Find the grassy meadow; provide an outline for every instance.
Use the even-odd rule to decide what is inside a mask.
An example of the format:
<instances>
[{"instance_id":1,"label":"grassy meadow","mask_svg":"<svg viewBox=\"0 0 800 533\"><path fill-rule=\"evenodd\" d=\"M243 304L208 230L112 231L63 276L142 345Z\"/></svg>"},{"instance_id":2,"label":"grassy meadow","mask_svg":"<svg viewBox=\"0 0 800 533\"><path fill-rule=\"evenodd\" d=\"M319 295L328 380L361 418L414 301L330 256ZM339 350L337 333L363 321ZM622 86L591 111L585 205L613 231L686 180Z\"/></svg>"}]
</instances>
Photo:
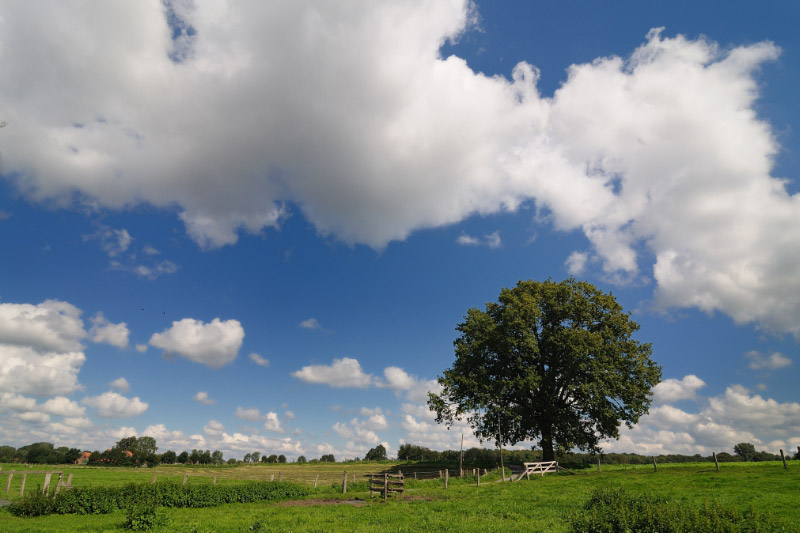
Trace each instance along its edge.
<instances>
[{"instance_id":1,"label":"grassy meadow","mask_svg":"<svg viewBox=\"0 0 800 533\"><path fill-rule=\"evenodd\" d=\"M432 465L388 463L226 466L203 467L163 466L151 469L76 467L52 467L73 474L73 486L117 486L132 482L150 482L154 474L161 480L179 481L188 473L188 484L205 483L235 483L247 480L278 480L298 482L310 487L318 480L317 487L302 501L236 504L197 509L158 509L165 522L152 531L371 531L568 531L570 517L580 512L594 490L601 487L623 487L629 494L658 495L682 506L699 507L717 502L727 507L768 517L771 527L759 531L800 531L800 465L793 461L785 471L779 462L722 464L720 473L710 463L661 464L657 473L651 466L603 465L600 473L594 468L577 471L576 475L552 474L513 483L500 483L498 471L490 471L478 488L473 477L451 478L447 491ZM122 531L125 520L125 510L103 515L52 515L33 518L18 518L0 509L0 532ZM390 496L387 505L370 498L364 473L402 470L406 475L406 492L402 497ZM8 470L21 470L18 465L2 465L0 472L0 491L5 491ZM13 480L10 493L0 493L0 498L13 500L19 497L18 480ZM34 491L44 477L31 475L27 482ZM341 494L343 470L348 470L348 493ZM438 479L412 479L414 469Z\"/></svg>"}]
</instances>

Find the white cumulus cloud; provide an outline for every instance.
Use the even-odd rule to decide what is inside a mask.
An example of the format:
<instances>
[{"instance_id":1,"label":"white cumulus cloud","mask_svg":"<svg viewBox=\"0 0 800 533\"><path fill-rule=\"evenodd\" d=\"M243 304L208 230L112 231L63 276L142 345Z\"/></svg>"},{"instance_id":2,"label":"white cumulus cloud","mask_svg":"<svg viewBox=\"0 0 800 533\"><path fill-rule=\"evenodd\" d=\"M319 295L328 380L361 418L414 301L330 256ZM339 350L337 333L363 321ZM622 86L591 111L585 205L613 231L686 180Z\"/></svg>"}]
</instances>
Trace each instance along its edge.
<instances>
[{"instance_id":1,"label":"white cumulus cloud","mask_svg":"<svg viewBox=\"0 0 800 533\"><path fill-rule=\"evenodd\" d=\"M236 358L244 337L244 330L238 320L228 320L222 321L217 317L207 324L199 320L188 318L177 321L173 321L172 327L152 336L149 342L150 345L164 350L165 354L176 354L191 361L207 365L213 368L218 368L230 363Z\"/></svg>"},{"instance_id":2,"label":"white cumulus cloud","mask_svg":"<svg viewBox=\"0 0 800 533\"><path fill-rule=\"evenodd\" d=\"M753 370L775 370L787 367L791 365L793 361L779 352L773 352L772 354L768 355L755 350L747 351L743 356L744 358L749 361L749 368Z\"/></svg>"},{"instance_id":3,"label":"white cumulus cloud","mask_svg":"<svg viewBox=\"0 0 800 533\"><path fill-rule=\"evenodd\" d=\"M363 388L371 386L375 381L374 375L364 373L357 359L345 357L340 359L334 359L331 365L310 365L292 373L292 376L308 383L321 384L325 384L335 387L350 387Z\"/></svg>"},{"instance_id":4,"label":"white cumulus cloud","mask_svg":"<svg viewBox=\"0 0 800 533\"><path fill-rule=\"evenodd\" d=\"M681 400L691 400L697 398L697 391L706 385L703 380L694 375L688 375L679 380L675 378L666 379L656 385L653 389L653 399L654 403L662 403L673 402Z\"/></svg>"},{"instance_id":5,"label":"white cumulus cloud","mask_svg":"<svg viewBox=\"0 0 800 533\"><path fill-rule=\"evenodd\" d=\"M98 312L90 321L92 325L89 331L92 342L109 344L121 348L125 348L128 343L129 331L126 323L122 322L117 324L112 323L106 318L102 312Z\"/></svg>"},{"instance_id":6,"label":"white cumulus cloud","mask_svg":"<svg viewBox=\"0 0 800 533\"><path fill-rule=\"evenodd\" d=\"M214 399L210 398L207 392L199 391L194 395L193 399L198 402L207 405L213 405L216 403Z\"/></svg>"},{"instance_id":7,"label":"white cumulus cloud","mask_svg":"<svg viewBox=\"0 0 800 533\"><path fill-rule=\"evenodd\" d=\"M249 356L250 360L254 362L256 364L260 366L267 367L269 367L270 363L269 360L263 357L256 353L250 353Z\"/></svg>"},{"instance_id":8,"label":"white cumulus cloud","mask_svg":"<svg viewBox=\"0 0 800 533\"><path fill-rule=\"evenodd\" d=\"M127 418L140 415L146 411L148 407L148 403L141 401L138 397L130 398L125 397L116 392L108 391L98 396L92 397L85 397L81 402L97 409L98 416L106 418Z\"/></svg>"},{"instance_id":9,"label":"white cumulus cloud","mask_svg":"<svg viewBox=\"0 0 800 533\"><path fill-rule=\"evenodd\" d=\"M121 377L109 383L111 387L118 390L122 392L128 392L130 389L130 385L128 381L123 377Z\"/></svg>"}]
</instances>

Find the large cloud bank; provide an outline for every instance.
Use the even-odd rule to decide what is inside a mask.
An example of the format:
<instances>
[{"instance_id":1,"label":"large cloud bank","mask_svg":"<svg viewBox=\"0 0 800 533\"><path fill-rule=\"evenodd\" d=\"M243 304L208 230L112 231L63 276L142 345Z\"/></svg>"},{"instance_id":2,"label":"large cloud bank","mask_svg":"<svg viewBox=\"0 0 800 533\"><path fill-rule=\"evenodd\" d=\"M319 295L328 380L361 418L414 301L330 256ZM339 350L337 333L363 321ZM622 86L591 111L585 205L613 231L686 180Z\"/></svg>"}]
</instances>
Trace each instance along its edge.
<instances>
[{"instance_id":1,"label":"large cloud bank","mask_svg":"<svg viewBox=\"0 0 800 533\"><path fill-rule=\"evenodd\" d=\"M189 233L204 248L235 243L239 229L253 232L280 224L288 201L297 205L321 233L379 248L416 230L457 222L473 214L512 210L533 199L559 230L582 230L590 244L569 262L573 271L596 265L612 279L655 278L657 305L726 312L740 323L755 322L768 329L800 333L800 203L771 172L778 146L769 126L753 111L758 92L753 73L763 62L776 59L780 50L769 42L721 50L711 41L662 36L656 29L628 59L610 57L570 67L567 80L551 99L537 93L537 69L521 62L508 79L477 74L460 57L440 57L441 44L471 29L472 11L467 0L391 2L307 2L221 3L161 2L99 3L74 0L49 4L3 3L0 42L4 67L0 112L5 120L0 170L32 198L75 201L118 208L140 202L178 206Z\"/></svg>"}]
</instances>

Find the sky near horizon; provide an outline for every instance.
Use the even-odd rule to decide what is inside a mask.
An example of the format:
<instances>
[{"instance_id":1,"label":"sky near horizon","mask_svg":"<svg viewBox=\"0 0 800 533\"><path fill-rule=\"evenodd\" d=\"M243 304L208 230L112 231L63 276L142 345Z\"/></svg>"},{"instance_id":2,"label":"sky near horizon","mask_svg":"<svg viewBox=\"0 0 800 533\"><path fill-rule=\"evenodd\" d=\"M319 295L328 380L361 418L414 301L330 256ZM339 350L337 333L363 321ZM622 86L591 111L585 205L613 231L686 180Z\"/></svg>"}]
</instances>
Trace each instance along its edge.
<instances>
[{"instance_id":1,"label":"sky near horizon","mask_svg":"<svg viewBox=\"0 0 800 533\"><path fill-rule=\"evenodd\" d=\"M582 278L613 294L641 327L636 338L653 344L653 357L664 369L648 416L603 449L648 454L729 452L740 441L774 453L800 446L800 267L800 108L796 96L800 78L800 4L788 1L556 3L435 1L117 2L0 0L0 157L0 444L19 446L40 440L94 451L132 434L155 436L160 450L221 449L227 458L252 453L354 458L382 442L392 456L404 441L441 450L480 444L463 424L450 430L436 425L424 402L438 375L452 364L455 329L469 307L482 307L520 279Z\"/></svg>"}]
</instances>

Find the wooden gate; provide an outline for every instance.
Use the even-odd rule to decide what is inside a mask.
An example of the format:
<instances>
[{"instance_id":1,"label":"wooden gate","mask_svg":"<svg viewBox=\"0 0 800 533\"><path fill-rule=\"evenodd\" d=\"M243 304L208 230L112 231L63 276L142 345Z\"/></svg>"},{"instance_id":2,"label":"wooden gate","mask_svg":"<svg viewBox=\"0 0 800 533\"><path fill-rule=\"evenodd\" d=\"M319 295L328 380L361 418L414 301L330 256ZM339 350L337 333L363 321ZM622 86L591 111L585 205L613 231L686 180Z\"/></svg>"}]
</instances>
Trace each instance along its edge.
<instances>
[{"instance_id":1,"label":"wooden gate","mask_svg":"<svg viewBox=\"0 0 800 533\"><path fill-rule=\"evenodd\" d=\"M404 490L404 478L403 474L385 474L370 474L369 487L370 493L370 497L372 497L374 493L382 494L384 502L386 501L389 493L398 493L402 494Z\"/></svg>"}]
</instances>

